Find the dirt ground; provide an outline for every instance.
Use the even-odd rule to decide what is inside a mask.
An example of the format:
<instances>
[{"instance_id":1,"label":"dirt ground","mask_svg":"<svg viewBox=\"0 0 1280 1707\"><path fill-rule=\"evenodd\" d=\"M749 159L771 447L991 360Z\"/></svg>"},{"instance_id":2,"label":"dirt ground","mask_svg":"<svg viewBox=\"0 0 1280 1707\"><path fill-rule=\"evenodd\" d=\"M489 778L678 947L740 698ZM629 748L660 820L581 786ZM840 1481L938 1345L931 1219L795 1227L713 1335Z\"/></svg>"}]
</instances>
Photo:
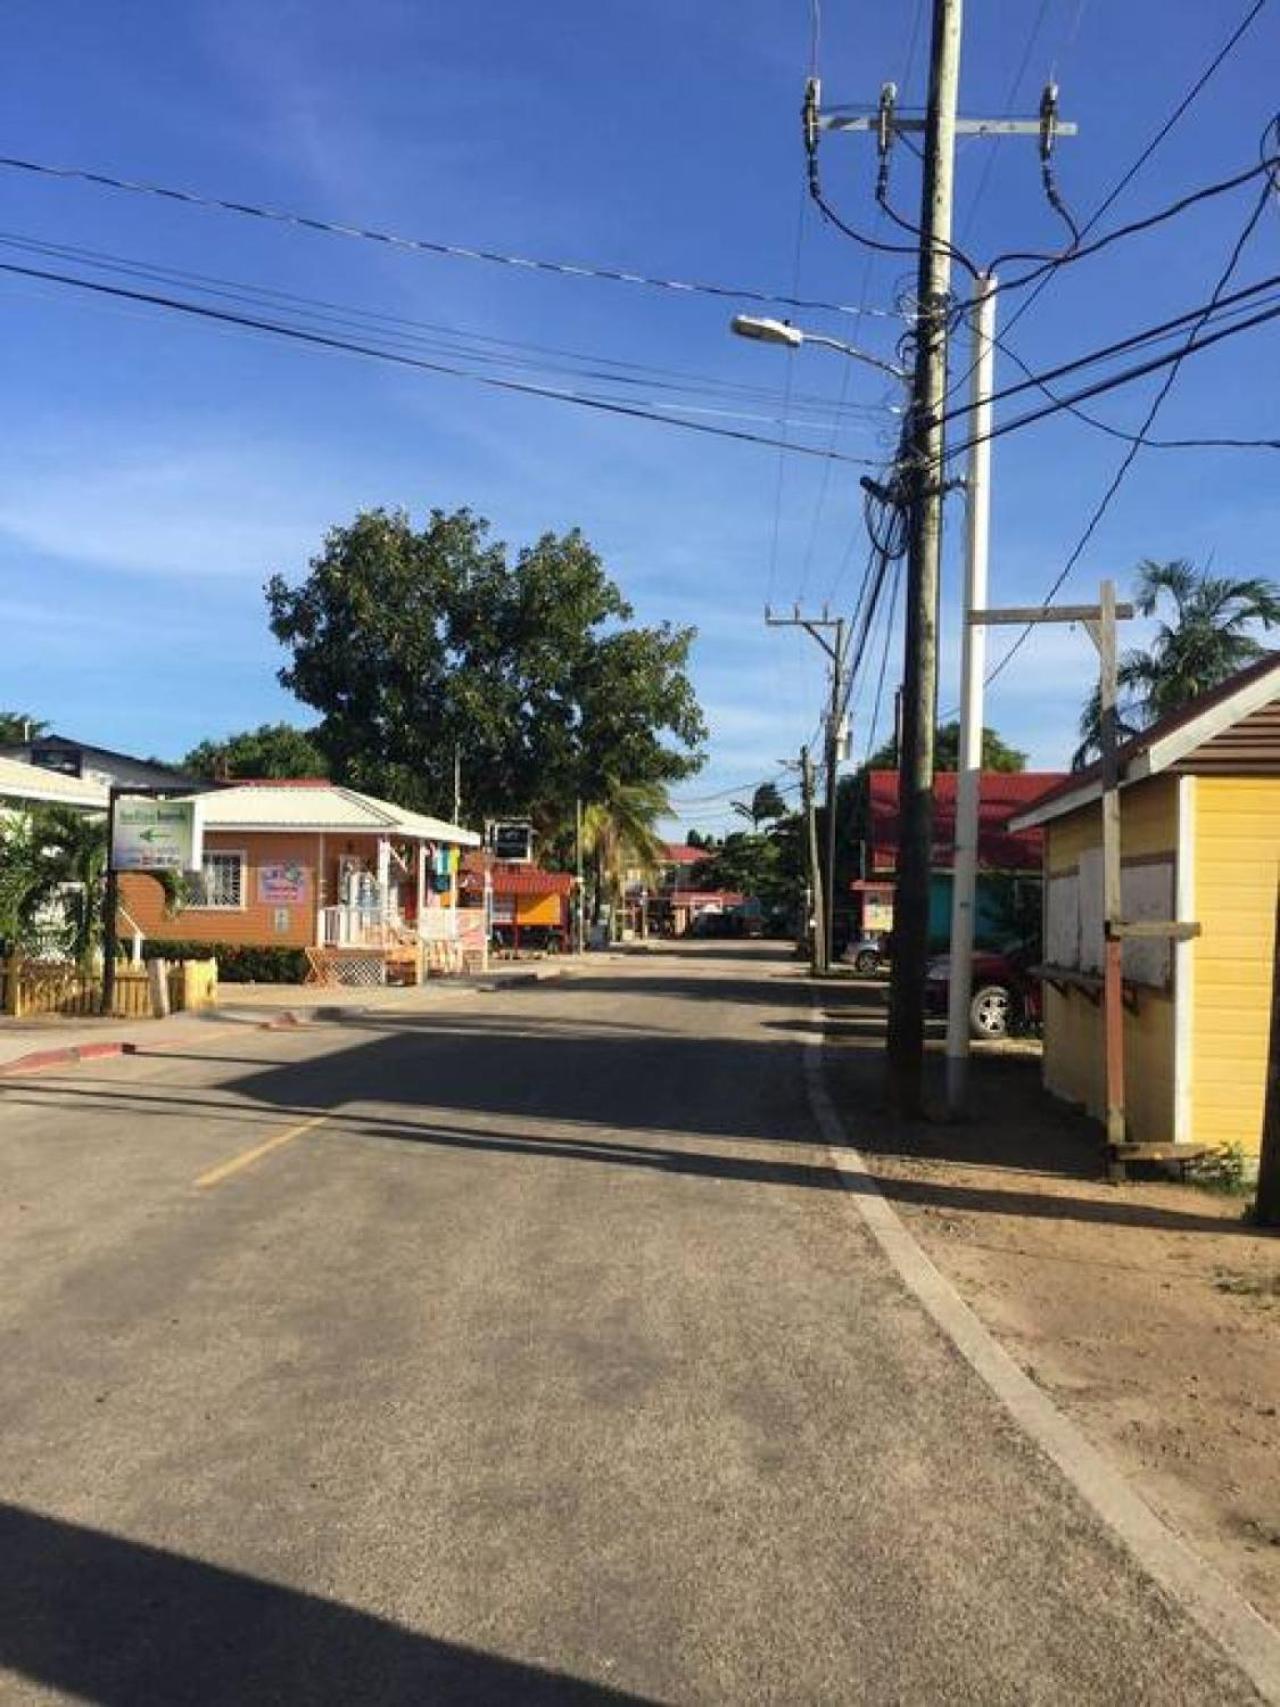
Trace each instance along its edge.
<instances>
[{"instance_id":1,"label":"dirt ground","mask_svg":"<svg viewBox=\"0 0 1280 1707\"><path fill-rule=\"evenodd\" d=\"M1036 1045L979 1046L973 1062L972 1107L981 1112L967 1124L895 1123L876 1110L883 1062L883 986L863 982L824 994L829 1080L853 1141L922 1246L1026 1371L1131 1475L1150 1503L1275 1623L1280 1623L1280 1235L1254 1232L1242 1220L1247 1198L1154 1179L1116 1186L1101 1180L1100 1129L1042 1093Z\"/></svg>"}]
</instances>

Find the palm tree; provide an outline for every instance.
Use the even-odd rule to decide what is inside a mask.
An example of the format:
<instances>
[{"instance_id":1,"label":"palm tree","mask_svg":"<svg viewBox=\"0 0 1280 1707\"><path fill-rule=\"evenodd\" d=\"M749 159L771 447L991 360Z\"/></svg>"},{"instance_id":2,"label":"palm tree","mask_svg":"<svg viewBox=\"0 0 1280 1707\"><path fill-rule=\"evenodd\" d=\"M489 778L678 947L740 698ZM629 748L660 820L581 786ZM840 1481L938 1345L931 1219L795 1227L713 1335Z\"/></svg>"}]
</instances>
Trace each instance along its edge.
<instances>
[{"instance_id":1,"label":"palm tree","mask_svg":"<svg viewBox=\"0 0 1280 1707\"><path fill-rule=\"evenodd\" d=\"M50 727L47 722L19 711L3 710L0 714L0 745L24 744L47 733Z\"/></svg>"},{"instance_id":2,"label":"palm tree","mask_svg":"<svg viewBox=\"0 0 1280 1707\"><path fill-rule=\"evenodd\" d=\"M0 814L0 952L26 944L46 896L47 877L30 815Z\"/></svg>"},{"instance_id":3,"label":"palm tree","mask_svg":"<svg viewBox=\"0 0 1280 1707\"><path fill-rule=\"evenodd\" d=\"M1133 602L1138 614L1150 618L1171 605L1170 620L1161 620L1149 648L1126 651L1119 664L1118 679L1121 701L1117 711L1118 732L1130 736L1224 682L1268 650L1251 630L1280 625L1280 585L1264 577L1229 578L1194 569L1185 559L1161 563L1146 559L1139 567ZM1095 687L1081 716L1080 729L1083 740L1072 761L1078 769L1100 748L1100 692Z\"/></svg>"},{"instance_id":4,"label":"palm tree","mask_svg":"<svg viewBox=\"0 0 1280 1707\"><path fill-rule=\"evenodd\" d=\"M785 817L788 809L784 798L774 782L764 782L756 788L750 802L731 801L731 808L736 814L749 820L754 831L758 832L763 823Z\"/></svg>"},{"instance_id":5,"label":"palm tree","mask_svg":"<svg viewBox=\"0 0 1280 1707\"><path fill-rule=\"evenodd\" d=\"M654 873L664 846L656 828L659 819L670 814L670 806L665 789L657 782L622 783L605 777L599 798L586 804L583 815L583 850L593 867L595 895L593 917L598 924L606 897L612 906L614 919L620 915L626 869L637 866L648 876Z\"/></svg>"}]
</instances>

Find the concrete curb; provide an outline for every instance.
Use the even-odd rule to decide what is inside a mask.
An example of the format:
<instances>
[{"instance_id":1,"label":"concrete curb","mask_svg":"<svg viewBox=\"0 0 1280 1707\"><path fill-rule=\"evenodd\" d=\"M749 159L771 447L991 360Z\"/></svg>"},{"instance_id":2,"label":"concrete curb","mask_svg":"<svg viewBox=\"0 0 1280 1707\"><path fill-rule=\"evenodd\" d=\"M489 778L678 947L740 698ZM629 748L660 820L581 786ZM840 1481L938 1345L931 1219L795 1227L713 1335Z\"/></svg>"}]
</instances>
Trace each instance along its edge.
<instances>
[{"instance_id":1,"label":"concrete curb","mask_svg":"<svg viewBox=\"0 0 1280 1707\"><path fill-rule=\"evenodd\" d=\"M824 1040L820 1032L805 1039L804 1068L808 1101L836 1171L862 1220L901 1279L941 1331L1027 1435L1039 1446L1142 1568L1252 1682L1265 1702L1280 1705L1280 1633L1210 1564L1157 1515L1114 1465L1019 1367L931 1261L882 1192L859 1152L851 1145L829 1093L824 1076Z\"/></svg>"},{"instance_id":2,"label":"concrete curb","mask_svg":"<svg viewBox=\"0 0 1280 1707\"><path fill-rule=\"evenodd\" d=\"M0 1065L0 1077L18 1076L60 1066L136 1053L141 1046L131 1041L101 1041L30 1052Z\"/></svg>"}]
</instances>

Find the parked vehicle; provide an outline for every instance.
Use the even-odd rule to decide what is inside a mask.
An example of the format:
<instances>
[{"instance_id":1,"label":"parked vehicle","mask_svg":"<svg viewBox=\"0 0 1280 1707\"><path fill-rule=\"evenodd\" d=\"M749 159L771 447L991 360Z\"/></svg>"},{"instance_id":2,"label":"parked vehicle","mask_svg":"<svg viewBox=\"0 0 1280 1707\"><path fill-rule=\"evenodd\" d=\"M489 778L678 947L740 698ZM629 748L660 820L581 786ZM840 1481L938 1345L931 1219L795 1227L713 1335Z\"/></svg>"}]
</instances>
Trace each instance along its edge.
<instances>
[{"instance_id":1,"label":"parked vehicle","mask_svg":"<svg viewBox=\"0 0 1280 1707\"><path fill-rule=\"evenodd\" d=\"M1039 980L1029 974L1024 960L1017 955L991 950L977 950L972 956L972 990L969 1008L970 1035L976 1040L999 1040L1016 1031L1039 1025L1042 1017L1042 993ZM949 1002L950 957L939 956L930 961L925 982L925 1009L932 1017L946 1016Z\"/></svg>"},{"instance_id":2,"label":"parked vehicle","mask_svg":"<svg viewBox=\"0 0 1280 1707\"><path fill-rule=\"evenodd\" d=\"M889 948L887 932L868 932L851 940L839 955L840 963L851 966L859 973L867 977L887 965Z\"/></svg>"}]
</instances>

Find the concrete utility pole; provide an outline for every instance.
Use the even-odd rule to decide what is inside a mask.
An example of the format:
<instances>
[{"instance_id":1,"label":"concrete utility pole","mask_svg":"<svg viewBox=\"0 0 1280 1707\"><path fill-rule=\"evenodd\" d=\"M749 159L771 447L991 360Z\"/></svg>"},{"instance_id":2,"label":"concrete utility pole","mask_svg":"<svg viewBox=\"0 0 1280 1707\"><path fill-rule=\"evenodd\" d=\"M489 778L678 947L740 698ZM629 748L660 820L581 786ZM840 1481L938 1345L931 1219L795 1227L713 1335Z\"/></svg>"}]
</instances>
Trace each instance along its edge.
<instances>
[{"instance_id":1,"label":"concrete utility pole","mask_svg":"<svg viewBox=\"0 0 1280 1707\"><path fill-rule=\"evenodd\" d=\"M928 105L923 120L897 114L895 86L885 85L875 115L834 112L816 119L819 130L876 132L883 161L897 134L924 131L924 162L917 289L916 357L909 427L899 470L909 513L905 637L899 760L899 856L895 892L888 1045L890 1101L901 1114L919 1113L922 1100L925 984L933 830L934 747L937 704L937 630L944 479L942 414L945 408L955 135L1040 135L1042 159L1047 159L1057 135L1074 135L1076 127L1057 120L1057 87L1046 89L1038 121L956 119L963 0L934 0Z\"/></svg>"},{"instance_id":2,"label":"concrete utility pole","mask_svg":"<svg viewBox=\"0 0 1280 1707\"><path fill-rule=\"evenodd\" d=\"M986 656L986 626L965 622L962 634L960 734L957 768L946 1056L946 1094L948 1114L954 1119L965 1111L967 1095L972 980L984 717L983 696ZM967 542L964 602L966 613L986 607L988 582L990 478L990 428L997 279L989 273L976 280L974 293L969 464L967 478Z\"/></svg>"},{"instance_id":3,"label":"concrete utility pole","mask_svg":"<svg viewBox=\"0 0 1280 1707\"><path fill-rule=\"evenodd\" d=\"M764 619L770 627L801 627L817 642L828 657L831 671L831 683L826 732L826 859L824 872L814 861L815 887L824 897L823 927L817 934L814 962L815 974L827 970L832 962L835 904L836 811L838 772L841 747L841 725L846 688L847 636L845 619L831 617L825 605L820 616L803 616L797 605L790 617L776 617L767 606ZM826 638L826 631L834 631L834 642Z\"/></svg>"}]
</instances>

